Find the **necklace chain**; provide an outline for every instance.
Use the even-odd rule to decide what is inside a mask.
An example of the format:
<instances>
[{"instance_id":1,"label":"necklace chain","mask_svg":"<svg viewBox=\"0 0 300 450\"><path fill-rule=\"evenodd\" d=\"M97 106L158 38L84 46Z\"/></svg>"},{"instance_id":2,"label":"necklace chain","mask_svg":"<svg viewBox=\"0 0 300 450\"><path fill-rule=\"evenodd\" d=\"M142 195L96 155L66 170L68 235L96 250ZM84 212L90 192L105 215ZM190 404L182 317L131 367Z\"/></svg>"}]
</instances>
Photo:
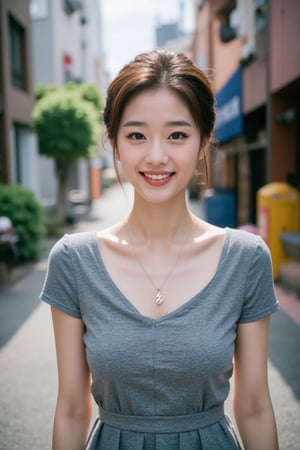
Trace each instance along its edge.
<instances>
[{"instance_id":1,"label":"necklace chain","mask_svg":"<svg viewBox=\"0 0 300 450\"><path fill-rule=\"evenodd\" d=\"M154 301L159 307L164 301L164 297L161 291L163 287L169 279L171 275L174 271L176 267L183 252L183 250L190 234L188 233L187 232L182 248L178 253L175 262L171 267L165 278L163 280L160 286L156 286L156 285L146 269L140 258L134 249L132 249L133 255L134 255L142 270L154 288L156 292ZM131 243L132 243L131 232L129 225L127 221L128 232L131 239ZM194 226L194 221L193 220L192 231Z\"/></svg>"}]
</instances>

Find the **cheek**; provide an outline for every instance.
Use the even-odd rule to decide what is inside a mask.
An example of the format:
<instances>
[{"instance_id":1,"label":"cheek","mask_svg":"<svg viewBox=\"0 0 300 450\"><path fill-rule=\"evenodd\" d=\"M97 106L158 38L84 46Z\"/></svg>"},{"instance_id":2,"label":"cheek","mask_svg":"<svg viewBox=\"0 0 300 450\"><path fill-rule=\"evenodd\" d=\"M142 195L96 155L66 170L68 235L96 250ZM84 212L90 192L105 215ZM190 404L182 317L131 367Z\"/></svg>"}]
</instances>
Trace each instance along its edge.
<instances>
[{"instance_id":1,"label":"cheek","mask_svg":"<svg viewBox=\"0 0 300 450\"><path fill-rule=\"evenodd\" d=\"M124 167L127 166L131 167L136 165L141 159L141 155L137 152L130 148L125 145L123 145L119 147L118 154L118 159L122 164Z\"/></svg>"},{"instance_id":2,"label":"cheek","mask_svg":"<svg viewBox=\"0 0 300 450\"><path fill-rule=\"evenodd\" d=\"M191 147L189 147L185 149L186 151L180 155L179 160L182 165L193 166L197 165L198 160L203 158L203 151L199 150L199 146L197 142Z\"/></svg>"}]
</instances>

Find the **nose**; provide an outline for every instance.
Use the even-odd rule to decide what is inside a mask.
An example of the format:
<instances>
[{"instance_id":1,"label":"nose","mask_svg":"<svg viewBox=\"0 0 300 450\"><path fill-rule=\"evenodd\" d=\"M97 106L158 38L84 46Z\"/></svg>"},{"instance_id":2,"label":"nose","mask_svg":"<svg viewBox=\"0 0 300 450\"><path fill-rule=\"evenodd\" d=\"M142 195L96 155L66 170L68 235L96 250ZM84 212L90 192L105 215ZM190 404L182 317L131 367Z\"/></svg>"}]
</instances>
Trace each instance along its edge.
<instances>
[{"instance_id":1,"label":"nose","mask_svg":"<svg viewBox=\"0 0 300 450\"><path fill-rule=\"evenodd\" d=\"M154 141L150 143L148 151L146 157L146 162L153 165L158 166L162 164L167 164L168 160L168 156L164 148L164 146L160 139L155 139Z\"/></svg>"}]
</instances>

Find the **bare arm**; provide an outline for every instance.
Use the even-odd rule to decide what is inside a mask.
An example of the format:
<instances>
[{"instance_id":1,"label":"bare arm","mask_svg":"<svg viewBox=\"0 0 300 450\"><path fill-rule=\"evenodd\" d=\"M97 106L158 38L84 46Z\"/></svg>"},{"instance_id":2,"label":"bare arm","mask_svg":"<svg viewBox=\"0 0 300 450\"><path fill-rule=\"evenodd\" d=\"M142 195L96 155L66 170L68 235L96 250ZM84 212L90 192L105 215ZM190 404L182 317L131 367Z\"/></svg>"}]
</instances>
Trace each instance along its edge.
<instances>
[{"instance_id":1,"label":"bare arm","mask_svg":"<svg viewBox=\"0 0 300 450\"><path fill-rule=\"evenodd\" d=\"M278 443L276 427L272 404L269 392L267 368L268 360L268 342L269 318L267 317L257 321L239 325L238 328L235 355L234 384L234 411L237 425L244 445L246 450L278 450Z\"/></svg>"},{"instance_id":2,"label":"bare arm","mask_svg":"<svg viewBox=\"0 0 300 450\"><path fill-rule=\"evenodd\" d=\"M52 450L82 450L84 447L91 419L92 409L90 390L90 375L86 360L83 339L83 324L81 320L72 317L57 309L52 306L52 316L54 329L58 370L58 395L54 422Z\"/></svg>"}]
</instances>

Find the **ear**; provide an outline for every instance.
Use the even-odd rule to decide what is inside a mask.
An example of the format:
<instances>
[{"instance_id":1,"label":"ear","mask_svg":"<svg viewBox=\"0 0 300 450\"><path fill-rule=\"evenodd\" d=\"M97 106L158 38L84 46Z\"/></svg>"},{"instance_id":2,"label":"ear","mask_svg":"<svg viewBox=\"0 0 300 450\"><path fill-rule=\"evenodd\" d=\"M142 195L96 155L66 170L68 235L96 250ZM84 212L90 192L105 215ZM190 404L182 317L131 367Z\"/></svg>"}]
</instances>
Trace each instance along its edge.
<instances>
[{"instance_id":1,"label":"ear","mask_svg":"<svg viewBox=\"0 0 300 450\"><path fill-rule=\"evenodd\" d=\"M198 156L198 160L201 160L205 158L207 150L208 150L211 141L211 137L210 136L208 137L202 141L201 140L200 148Z\"/></svg>"},{"instance_id":2,"label":"ear","mask_svg":"<svg viewBox=\"0 0 300 450\"><path fill-rule=\"evenodd\" d=\"M111 146L113 150L113 152L115 156L115 160L120 160L120 157L118 149L116 144L111 138L109 141Z\"/></svg>"},{"instance_id":3,"label":"ear","mask_svg":"<svg viewBox=\"0 0 300 450\"><path fill-rule=\"evenodd\" d=\"M202 160L205 156L207 145L207 141L209 140L206 140L202 142L201 143L198 155L198 160Z\"/></svg>"},{"instance_id":4,"label":"ear","mask_svg":"<svg viewBox=\"0 0 300 450\"><path fill-rule=\"evenodd\" d=\"M198 155L198 160L202 160L204 158L205 154L205 150L201 145Z\"/></svg>"}]
</instances>

